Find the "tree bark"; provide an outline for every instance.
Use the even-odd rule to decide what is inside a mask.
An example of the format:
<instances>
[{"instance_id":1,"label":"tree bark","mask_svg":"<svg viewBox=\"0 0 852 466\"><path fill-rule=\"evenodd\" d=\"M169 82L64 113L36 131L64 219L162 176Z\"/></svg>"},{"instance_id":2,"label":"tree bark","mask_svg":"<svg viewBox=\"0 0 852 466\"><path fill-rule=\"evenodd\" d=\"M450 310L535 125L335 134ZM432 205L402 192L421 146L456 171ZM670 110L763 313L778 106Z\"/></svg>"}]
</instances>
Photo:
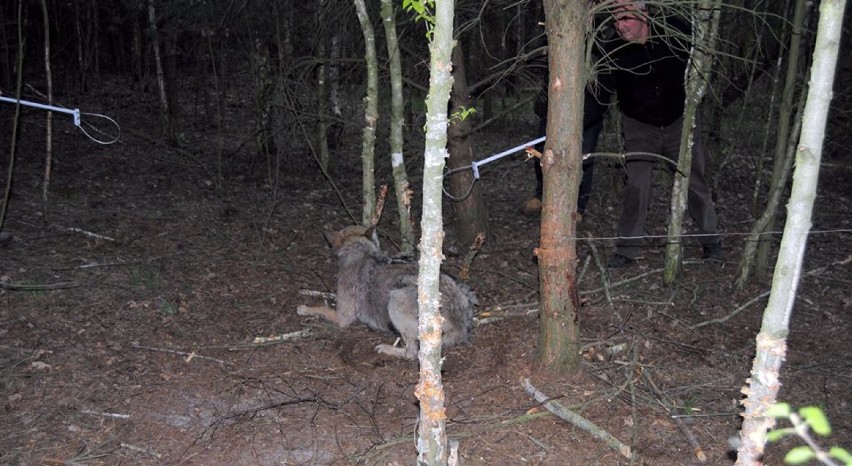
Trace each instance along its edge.
<instances>
[{"instance_id":1,"label":"tree bark","mask_svg":"<svg viewBox=\"0 0 852 466\"><path fill-rule=\"evenodd\" d=\"M803 26L808 1L804 0L797 0L795 6L790 45L788 63L779 115L774 156L773 170L769 186L770 193L776 190L783 190L787 184L787 178L782 176L788 136L790 132L790 123L793 112L793 102L796 84L799 78L799 60L801 53L802 36L805 32ZM755 272L758 277L766 277L768 267L771 241L763 240L757 247L756 263ZM772 206L767 205L765 209L772 209L764 232L772 231L774 227L778 205Z\"/></svg>"},{"instance_id":2,"label":"tree bark","mask_svg":"<svg viewBox=\"0 0 852 466\"><path fill-rule=\"evenodd\" d=\"M15 165L18 133L20 124L21 106L19 101L15 105L10 145L9 160L7 168L5 188L4 187L2 204L0 206L0 232L3 231L11 197L13 178ZM19 0L17 6L17 42L16 71L15 98L20 101L23 79L24 45L24 36L23 31L24 27L23 8L23 0Z\"/></svg>"},{"instance_id":3,"label":"tree bark","mask_svg":"<svg viewBox=\"0 0 852 466\"><path fill-rule=\"evenodd\" d=\"M546 134L547 140L541 162L543 174L543 206L541 216L541 244L536 250L539 265L541 302L540 318L541 324L537 360L541 368L555 373L577 371L580 360L579 319L579 300L576 271L576 220L577 198L581 176L581 149L584 82L585 31L588 25L588 8L586 0L545 0L546 33L549 45L549 99Z\"/></svg>"},{"instance_id":4,"label":"tree bark","mask_svg":"<svg viewBox=\"0 0 852 466\"><path fill-rule=\"evenodd\" d=\"M365 42L365 53L367 72L367 94L364 99L365 107L365 124L362 135L362 188L363 200L362 223L366 226L370 226L374 216L376 204L375 179L375 148L376 130L378 115L378 66L374 30L368 15L364 0L353 0Z\"/></svg>"},{"instance_id":5,"label":"tree bark","mask_svg":"<svg viewBox=\"0 0 852 466\"><path fill-rule=\"evenodd\" d=\"M439 282L443 240L442 202L443 198L443 172L447 156L448 101L453 82L451 56L453 46L454 0L435 0L435 18L430 45L430 87L427 99L425 146L423 177L423 210L422 214L418 284L420 363L419 381L415 393L420 403L420 410L417 445L419 465L446 465L448 458L445 397L441 374L442 360L442 318L439 307L440 301Z\"/></svg>"},{"instance_id":6,"label":"tree bark","mask_svg":"<svg viewBox=\"0 0 852 466\"><path fill-rule=\"evenodd\" d=\"M474 175L469 171L461 171L453 174L449 180L449 192L456 200L453 204L456 232L459 242L463 246L471 246L479 234L488 234L488 223L487 208L478 184L474 184ZM471 165L473 161L473 150L470 143L471 119L454 118L448 130L449 144L448 149L451 156L447 164L450 170ZM465 57L460 41L452 50L453 74L454 80L451 95L451 105L453 114L471 107L472 103L469 93L466 74Z\"/></svg>"},{"instance_id":7,"label":"tree bark","mask_svg":"<svg viewBox=\"0 0 852 466\"><path fill-rule=\"evenodd\" d=\"M161 105L161 114L163 133L166 141L171 145L176 145L176 138L171 115L172 113L168 96L167 85L161 52L162 46L159 36L156 17L155 0L148 0L148 19L155 62L160 103Z\"/></svg>"},{"instance_id":8,"label":"tree bark","mask_svg":"<svg viewBox=\"0 0 852 466\"><path fill-rule=\"evenodd\" d=\"M816 193L825 130L838 56L846 0L823 0L820 5L820 15L807 100L805 106L802 129L798 147L787 219L773 278L772 289L757 339L757 353L753 363L749 387L742 389L748 397L742 402L745 408L737 465L761 465L767 430L774 425L774 419L765 415L766 410L775 403L780 386L779 372L786 353L786 341L789 330L789 323L801 273Z\"/></svg>"},{"instance_id":9,"label":"tree bark","mask_svg":"<svg viewBox=\"0 0 852 466\"><path fill-rule=\"evenodd\" d=\"M395 11L391 0L381 0L381 13L384 26L388 55L390 59L389 68L391 91L390 156L394 182L394 188L400 225L401 247L402 252L407 254L414 252L415 239L411 209L412 192L406 170L403 151L404 139L403 135L404 121L403 77L402 72L401 57L396 30Z\"/></svg>"},{"instance_id":10,"label":"tree bark","mask_svg":"<svg viewBox=\"0 0 852 466\"><path fill-rule=\"evenodd\" d=\"M316 70L317 90L316 94L317 98L317 108L318 120L316 129L317 145L317 150L320 166L322 171L327 171L329 162L328 126L328 98L329 92L327 74L327 66L325 62L327 55L327 41L326 34L322 31L323 25L323 17L326 0L317 0L316 23L316 29L321 32L318 35L315 56L320 60Z\"/></svg>"},{"instance_id":11,"label":"tree bark","mask_svg":"<svg viewBox=\"0 0 852 466\"><path fill-rule=\"evenodd\" d=\"M689 191L689 180L692 164L692 149L694 142L694 130L700 104L705 94L713 60L713 53L720 17L719 0L702 0L693 16L693 29L694 43L687 67L686 98L678 161L678 170L675 174L671 202L671 210L663 280L666 285L672 284L680 273L682 258L683 219L686 211Z\"/></svg>"},{"instance_id":12,"label":"tree bark","mask_svg":"<svg viewBox=\"0 0 852 466\"><path fill-rule=\"evenodd\" d=\"M46 114L46 144L45 163L43 175L42 198L42 219L48 222L49 210L48 197L51 178L53 158L53 142L52 138L53 132L53 112L49 111ZM44 61L46 76L47 93L48 105L53 105L53 85L50 52L50 24L48 10L47 0L42 0L43 21L44 31Z\"/></svg>"}]
</instances>

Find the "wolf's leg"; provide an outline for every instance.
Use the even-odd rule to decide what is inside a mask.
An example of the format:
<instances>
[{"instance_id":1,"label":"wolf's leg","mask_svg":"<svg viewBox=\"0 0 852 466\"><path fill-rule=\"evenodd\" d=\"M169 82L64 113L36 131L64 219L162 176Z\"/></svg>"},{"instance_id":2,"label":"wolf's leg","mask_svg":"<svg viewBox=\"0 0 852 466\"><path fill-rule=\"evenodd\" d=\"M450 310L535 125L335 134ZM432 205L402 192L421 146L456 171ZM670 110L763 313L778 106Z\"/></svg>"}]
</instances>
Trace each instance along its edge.
<instances>
[{"instance_id":1,"label":"wolf's leg","mask_svg":"<svg viewBox=\"0 0 852 466\"><path fill-rule=\"evenodd\" d=\"M304 316L319 316L331 322L340 327L347 327L351 322L344 322L340 317L336 310L325 306L318 306L312 307L304 305L297 306L297 314Z\"/></svg>"},{"instance_id":2,"label":"wolf's leg","mask_svg":"<svg viewBox=\"0 0 852 466\"><path fill-rule=\"evenodd\" d=\"M416 355L416 350L414 355L409 355L408 352L407 347L397 347L392 345L386 344L380 344L375 347L376 352L382 354L397 358L404 359L413 359Z\"/></svg>"},{"instance_id":3,"label":"wolf's leg","mask_svg":"<svg viewBox=\"0 0 852 466\"><path fill-rule=\"evenodd\" d=\"M401 336L405 343L405 348L395 348L395 350L403 353L405 358L410 359L415 359L419 350L418 335L418 315L417 288L414 286L407 286L407 287L394 290L390 292L388 306L388 314L392 325Z\"/></svg>"}]
</instances>

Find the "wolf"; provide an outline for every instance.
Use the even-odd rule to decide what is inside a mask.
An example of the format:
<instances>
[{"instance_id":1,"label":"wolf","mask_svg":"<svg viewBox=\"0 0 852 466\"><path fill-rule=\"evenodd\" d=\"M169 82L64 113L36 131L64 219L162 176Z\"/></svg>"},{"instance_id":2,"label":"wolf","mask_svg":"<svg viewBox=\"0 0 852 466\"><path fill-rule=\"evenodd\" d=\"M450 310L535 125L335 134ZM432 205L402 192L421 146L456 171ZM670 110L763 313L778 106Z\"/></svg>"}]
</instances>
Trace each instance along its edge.
<instances>
[{"instance_id":1,"label":"wolf","mask_svg":"<svg viewBox=\"0 0 852 466\"><path fill-rule=\"evenodd\" d=\"M297 313L303 316L319 316L344 329L358 320L376 331L399 333L405 344L404 348L383 344L376 346L376 352L399 358L415 359L419 350L418 331L418 318L417 265L412 263L403 263L393 260L381 250L374 227L351 226L336 232L326 232L325 237L337 256L339 267L336 288L336 310L325 306L310 307L305 305L298 306ZM440 311L443 318L442 329L444 347L468 341L473 324L474 307L479 304L476 296L468 286L458 282L448 275L441 272L439 286L440 294Z\"/></svg>"}]
</instances>

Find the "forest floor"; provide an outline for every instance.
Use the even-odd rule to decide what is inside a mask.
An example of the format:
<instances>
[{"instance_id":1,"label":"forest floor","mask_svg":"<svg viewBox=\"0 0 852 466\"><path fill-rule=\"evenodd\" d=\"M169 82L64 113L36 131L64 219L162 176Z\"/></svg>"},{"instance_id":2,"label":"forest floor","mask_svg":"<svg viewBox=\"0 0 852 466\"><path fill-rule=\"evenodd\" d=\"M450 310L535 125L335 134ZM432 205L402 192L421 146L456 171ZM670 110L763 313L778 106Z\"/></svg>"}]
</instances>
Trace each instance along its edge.
<instances>
[{"instance_id":1,"label":"forest floor","mask_svg":"<svg viewBox=\"0 0 852 466\"><path fill-rule=\"evenodd\" d=\"M6 229L15 238L0 248L0 465L149 465L414 464L415 455L417 363L377 355L372 348L395 338L357 326L343 330L294 312L299 304L320 304L322 299L301 294L302 290L334 292L336 264L320 232L352 224L333 186L317 171L310 152L296 151L298 169L285 174L277 188L267 181L266 162L253 154L246 103L229 101L222 134L208 118L185 122L180 151L156 142L157 110L152 98L133 106L113 89L103 110L122 125L123 140L107 147L93 144L62 117L56 117L55 162L47 216L42 212L41 193L45 137L43 112L25 111ZM572 376L547 375L536 369L538 272L534 257L540 219L519 213L533 188L532 167L518 155L485 167L480 187L487 201L492 234L473 263L469 282L479 296L481 314L512 311L508 317L477 326L469 344L446 349L444 369L448 435L459 442L462 465L625 465L630 462L592 435L546 412L524 391L523 379L633 447L640 465L701 464L684 432L689 431L712 465L733 464L728 439L739 431L741 390L749 375L770 279L755 279L741 292L731 287L751 219L749 207L754 175L753 147L731 143L715 151L709 163L725 237L725 263L703 263L697 242L688 242L683 273L675 287L662 285L663 238L648 238L642 259L631 268L604 271L592 257L593 247L603 256L612 251L622 172L617 165L599 163L590 210L578 228L582 302L583 368ZM835 430L822 444L852 446L852 361L849 356L852 267L848 262L852 207L852 173L847 161L827 154L814 214L813 227L791 324L780 399L798 406L814 404L824 408ZM334 151L331 175L347 207L360 216L359 131L354 127L345 147ZM478 159L531 138L536 124L530 120L528 132L516 121L476 139ZM649 235L664 235L669 176L660 171L648 225ZM454 244L452 205L444 204L448 228L445 270L457 275L465 246ZM394 203L389 201L380 228L385 247L395 253ZM769 445L766 464L780 464L784 453L799 442L795 439ZM225 189L216 190L215 161L220 139L225 153ZM308 331L291 341L257 344L256 338ZM408 164L416 188L421 155L411 148ZM379 181L390 182L389 171L379 156Z\"/></svg>"}]
</instances>

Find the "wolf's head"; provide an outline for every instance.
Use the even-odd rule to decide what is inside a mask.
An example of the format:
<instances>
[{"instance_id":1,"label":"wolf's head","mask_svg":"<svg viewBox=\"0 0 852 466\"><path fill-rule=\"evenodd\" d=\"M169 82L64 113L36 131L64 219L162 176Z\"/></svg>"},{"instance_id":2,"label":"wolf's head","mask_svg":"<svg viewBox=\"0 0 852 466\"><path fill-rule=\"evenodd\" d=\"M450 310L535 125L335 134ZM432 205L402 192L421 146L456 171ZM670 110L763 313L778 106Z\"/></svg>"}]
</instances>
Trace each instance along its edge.
<instances>
[{"instance_id":1,"label":"wolf's head","mask_svg":"<svg viewBox=\"0 0 852 466\"><path fill-rule=\"evenodd\" d=\"M350 226L338 231L328 231L324 233L325 238L335 252L341 251L345 246L358 243L363 244L369 243L375 250L379 251L380 247L377 234L375 227L366 227L359 225Z\"/></svg>"}]
</instances>

